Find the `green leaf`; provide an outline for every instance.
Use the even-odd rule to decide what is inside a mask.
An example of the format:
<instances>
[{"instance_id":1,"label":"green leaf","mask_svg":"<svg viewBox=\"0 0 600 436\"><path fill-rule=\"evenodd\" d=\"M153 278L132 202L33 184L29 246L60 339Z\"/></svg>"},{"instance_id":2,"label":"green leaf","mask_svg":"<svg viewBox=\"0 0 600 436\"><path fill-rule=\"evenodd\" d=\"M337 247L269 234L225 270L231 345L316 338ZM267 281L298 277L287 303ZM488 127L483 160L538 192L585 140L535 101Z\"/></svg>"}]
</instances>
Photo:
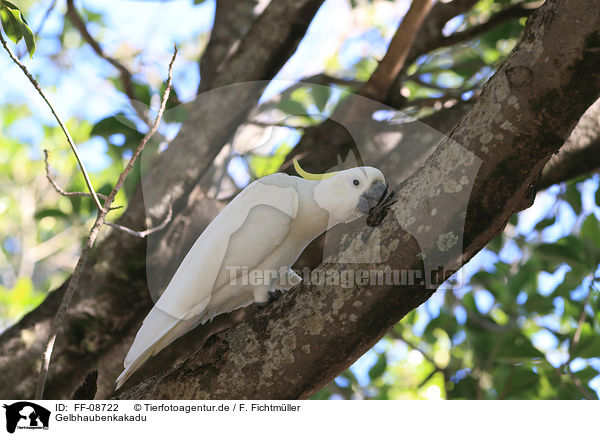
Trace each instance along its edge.
<instances>
[{"instance_id":1,"label":"green leaf","mask_svg":"<svg viewBox=\"0 0 600 436\"><path fill-rule=\"evenodd\" d=\"M469 375L455 383L451 391L451 395L453 399L473 399L477 397L478 387L478 382L473 376Z\"/></svg>"},{"instance_id":2,"label":"green leaf","mask_svg":"<svg viewBox=\"0 0 600 436\"><path fill-rule=\"evenodd\" d=\"M0 14L2 26L8 38L16 44L21 39L21 35L13 14L9 13L11 12L3 7L0 10Z\"/></svg>"},{"instance_id":3,"label":"green leaf","mask_svg":"<svg viewBox=\"0 0 600 436\"><path fill-rule=\"evenodd\" d=\"M90 133L90 136L101 136L106 138L116 133L122 133L123 128L126 127L129 129L133 128L133 123L127 126L120 120L123 120L125 116L121 112L115 116L111 116L103 119L97 122L93 127Z\"/></svg>"},{"instance_id":4,"label":"green leaf","mask_svg":"<svg viewBox=\"0 0 600 436\"><path fill-rule=\"evenodd\" d=\"M506 264L499 262L495 265L498 271L494 273L490 273L486 271L481 271L477 273L472 277L471 282L480 285L494 295L495 298L503 304L509 304L514 300L514 296L510 294L507 284L504 283L505 274L502 274L501 268Z\"/></svg>"},{"instance_id":5,"label":"green leaf","mask_svg":"<svg viewBox=\"0 0 600 436\"><path fill-rule=\"evenodd\" d=\"M323 112L330 97L331 93L331 88L324 86L312 86L311 92L313 99L319 111Z\"/></svg>"},{"instance_id":6,"label":"green leaf","mask_svg":"<svg viewBox=\"0 0 600 436\"><path fill-rule=\"evenodd\" d=\"M291 115L303 115L307 113L307 109L300 103L294 100L290 99L286 99L279 102L276 106L280 110Z\"/></svg>"},{"instance_id":7,"label":"green leaf","mask_svg":"<svg viewBox=\"0 0 600 436\"><path fill-rule=\"evenodd\" d=\"M129 149L131 150L136 149L144 135L138 131L134 123L122 113L117 113L119 114L102 119L95 124L91 130L90 136L99 136L105 138L109 142L108 140L111 135L118 134L123 134L125 137L125 141L122 146L117 147L122 151Z\"/></svg>"},{"instance_id":8,"label":"green leaf","mask_svg":"<svg viewBox=\"0 0 600 436\"><path fill-rule=\"evenodd\" d=\"M247 161L252 175L258 178L260 178L278 171L292 147L284 143L276 151L273 155L264 155L254 154L247 157Z\"/></svg>"},{"instance_id":9,"label":"green leaf","mask_svg":"<svg viewBox=\"0 0 600 436\"><path fill-rule=\"evenodd\" d=\"M489 31L484 34L481 38L481 45L494 49L499 48L498 41L501 40L508 40L520 37L522 27L517 18L514 19L501 24L494 27Z\"/></svg>"},{"instance_id":10,"label":"green leaf","mask_svg":"<svg viewBox=\"0 0 600 436\"><path fill-rule=\"evenodd\" d=\"M22 39L24 39L26 44L29 55L32 57L35 52L35 40L34 35L18 7L11 3L5 0L0 0L0 13L2 26L9 38L16 44Z\"/></svg>"},{"instance_id":11,"label":"green leaf","mask_svg":"<svg viewBox=\"0 0 600 436\"><path fill-rule=\"evenodd\" d=\"M537 273L540 269L540 265L538 261L534 256L518 268L520 269L513 275L509 276L507 285L510 291L510 294L514 296L524 290L528 295L537 292Z\"/></svg>"},{"instance_id":12,"label":"green leaf","mask_svg":"<svg viewBox=\"0 0 600 436\"><path fill-rule=\"evenodd\" d=\"M583 280L589 273L588 269L577 267L567 272L564 277L562 283L557 286L552 295L553 297L560 296L568 298L571 291L581 285Z\"/></svg>"},{"instance_id":13,"label":"green leaf","mask_svg":"<svg viewBox=\"0 0 600 436\"><path fill-rule=\"evenodd\" d=\"M539 231L551 226L552 225L556 222L556 216L554 216L550 218L543 219L536 224L535 229L535 230Z\"/></svg>"},{"instance_id":14,"label":"green leaf","mask_svg":"<svg viewBox=\"0 0 600 436\"><path fill-rule=\"evenodd\" d=\"M594 215L595 214L590 214L585 220L582 226L580 236L586 249L586 258L588 259L589 267L594 272L600 262L600 224Z\"/></svg>"},{"instance_id":15,"label":"green leaf","mask_svg":"<svg viewBox=\"0 0 600 436\"><path fill-rule=\"evenodd\" d=\"M584 323L582 327L580 339L578 343L573 348L573 356L584 358L595 358L600 356L600 335L592 329L589 323Z\"/></svg>"},{"instance_id":16,"label":"green leaf","mask_svg":"<svg viewBox=\"0 0 600 436\"><path fill-rule=\"evenodd\" d=\"M503 341L501 346L497 354L497 360L500 360L514 362L520 362L529 360L533 358L544 358L543 353L533 346L528 338L519 332L506 334L508 335Z\"/></svg>"},{"instance_id":17,"label":"green leaf","mask_svg":"<svg viewBox=\"0 0 600 436\"><path fill-rule=\"evenodd\" d=\"M578 238L569 235L561 239L554 243L542 244L535 248L535 253L540 260L544 261L545 268L549 271L554 271L557 266L563 263L568 263L571 267L580 266L585 268L589 268L589 261L586 257L586 251L583 242Z\"/></svg>"},{"instance_id":18,"label":"green leaf","mask_svg":"<svg viewBox=\"0 0 600 436\"><path fill-rule=\"evenodd\" d=\"M369 373L369 378L372 380L379 378L380 376L384 374L387 367L387 361L385 353L383 353L379 355L378 359L374 365L370 368Z\"/></svg>"},{"instance_id":19,"label":"green leaf","mask_svg":"<svg viewBox=\"0 0 600 436\"><path fill-rule=\"evenodd\" d=\"M137 82L134 82L133 85L135 96L139 101L143 103L147 106L150 106L152 95L151 89L149 85Z\"/></svg>"},{"instance_id":20,"label":"green leaf","mask_svg":"<svg viewBox=\"0 0 600 436\"><path fill-rule=\"evenodd\" d=\"M573 209L578 216L581 212L582 206L581 195L579 191L576 187L576 183L569 183L566 190L565 195L565 199Z\"/></svg>"},{"instance_id":21,"label":"green leaf","mask_svg":"<svg viewBox=\"0 0 600 436\"><path fill-rule=\"evenodd\" d=\"M553 298L545 297L538 293L532 293L528 295L528 298L524 306L527 310L540 314L547 314L552 313L554 309Z\"/></svg>"},{"instance_id":22,"label":"green leaf","mask_svg":"<svg viewBox=\"0 0 600 436\"><path fill-rule=\"evenodd\" d=\"M513 367L506 377L505 381L505 385L501 392L502 396L502 399L523 399L523 393L531 390L537 387L540 377L531 369L524 367Z\"/></svg>"},{"instance_id":23,"label":"green leaf","mask_svg":"<svg viewBox=\"0 0 600 436\"><path fill-rule=\"evenodd\" d=\"M30 278L23 277L18 279L12 289L6 288L0 284L0 317L7 319L15 319L23 315L27 311L40 304L47 295L43 292L36 291Z\"/></svg>"},{"instance_id":24,"label":"green leaf","mask_svg":"<svg viewBox=\"0 0 600 436\"><path fill-rule=\"evenodd\" d=\"M311 397L309 398L312 400L328 400L332 394L329 390L328 387L326 387L319 391Z\"/></svg>"},{"instance_id":25,"label":"green leaf","mask_svg":"<svg viewBox=\"0 0 600 436\"><path fill-rule=\"evenodd\" d=\"M64 218L68 218L68 217L64 212L59 209L55 208L51 208L47 209L44 209L36 212L34 216L35 220L37 220L41 219L45 217Z\"/></svg>"},{"instance_id":26,"label":"green leaf","mask_svg":"<svg viewBox=\"0 0 600 436\"><path fill-rule=\"evenodd\" d=\"M492 251L497 254L502 248L504 243L504 238L503 233L501 233L491 240L486 247L488 249Z\"/></svg>"},{"instance_id":27,"label":"green leaf","mask_svg":"<svg viewBox=\"0 0 600 436\"><path fill-rule=\"evenodd\" d=\"M594 214L590 214L585 220L582 226L581 231L581 235L584 240L589 240L598 247L600 247L600 224L596 218Z\"/></svg>"},{"instance_id":28,"label":"green leaf","mask_svg":"<svg viewBox=\"0 0 600 436\"><path fill-rule=\"evenodd\" d=\"M579 378L582 382L582 384L586 385L594 378L599 375L599 374L598 370L597 370L592 367L589 366L579 371L573 373L573 375Z\"/></svg>"},{"instance_id":29,"label":"green leaf","mask_svg":"<svg viewBox=\"0 0 600 436\"><path fill-rule=\"evenodd\" d=\"M437 328L444 330L449 336L453 336L458 331L459 327L456 317L450 314L445 310L441 310L437 317L434 318L427 324L422 336L433 341L435 337L434 332Z\"/></svg>"}]
</instances>

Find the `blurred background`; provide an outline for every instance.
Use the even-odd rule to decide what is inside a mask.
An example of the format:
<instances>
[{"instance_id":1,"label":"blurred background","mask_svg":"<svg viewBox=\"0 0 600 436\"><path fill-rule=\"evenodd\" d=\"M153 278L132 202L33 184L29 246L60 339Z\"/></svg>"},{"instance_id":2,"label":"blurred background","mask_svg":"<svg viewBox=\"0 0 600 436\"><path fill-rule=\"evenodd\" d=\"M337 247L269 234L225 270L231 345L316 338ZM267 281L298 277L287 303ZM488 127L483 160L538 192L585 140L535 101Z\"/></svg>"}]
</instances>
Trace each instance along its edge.
<instances>
[{"instance_id":1,"label":"blurred background","mask_svg":"<svg viewBox=\"0 0 600 436\"><path fill-rule=\"evenodd\" d=\"M600 175L595 172L557 184L537 194L533 206L514 216L503 232L463 268L463 273L402 321L365 355L314 397L324 399L597 399L600 392ZM14 49L39 82L67 124L82 153L97 191L107 194L145 131L144 118L150 118L158 104L174 42L180 50L174 73L174 96L160 132L165 143L175 136L184 115L175 108L196 97L201 81L198 62L210 36L216 4L211 0L132 1L114 0L77 1L74 6L93 40L100 44L104 53L127 67L131 74L134 99L125 92L119 71L93 48L70 18L65 1L18 1L36 37L36 52L31 60L22 41ZM46 179L42 149L49 150L51 171L61 186L70 191L87 190L62 133L38 94L3 51L0 59L0 333L34 308L71 274L96 212L90 199L59 197ZM409 1L325 0L298 49L260 99L286 121L276 126L259 125L250 136L241 137L220 155L222 183L211 195L227 199L256 178L277 171L306 128L320 123L335 108L344 94L351 92L372 73L409 5ZM406 116L422 119L459 106L468 106L518 41L528 13L540 2L482 0L447 22L442 32L449 42L414 60L407 69L396 102ZM115 202L124 206L140 177L130 177ZM332 84L328 91L294 83L316 77L324 84Z\"/></svg>"}]
</instances>

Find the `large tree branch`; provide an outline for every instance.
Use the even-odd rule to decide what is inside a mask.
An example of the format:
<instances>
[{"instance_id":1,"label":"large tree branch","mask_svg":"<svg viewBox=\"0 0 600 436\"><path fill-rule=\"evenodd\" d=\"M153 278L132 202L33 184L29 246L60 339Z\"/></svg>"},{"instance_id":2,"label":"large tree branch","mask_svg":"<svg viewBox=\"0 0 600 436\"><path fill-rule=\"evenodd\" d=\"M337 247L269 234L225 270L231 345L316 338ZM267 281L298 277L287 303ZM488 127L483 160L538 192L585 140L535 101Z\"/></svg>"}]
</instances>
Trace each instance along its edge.
<instances>
[{"instance_id":1,"label":"large tree branch","mask_svg":"<svg viewBox=\"0 0 600 436\"><path fill-rule=\"evenodd\" d=\"M213 26L208 44L199 62L201 81L199 86L198 93L204 92L212 88L215 79L220 72L224 63L235 51L241 40L247 33L256 17L262 12L270 0L217 0Z\"/></svg>"},{"instance_id":2,"label":"large tree branch","mask_svg":"<svg viewBox=\"0 0 600 436\"><path fill-rule=\"evenodd\" d=\"M543 170L540 180L537 185L538 189L544 189L554 184L569 180L599 169L600 169L600 100L599 100L588 109L575 128L567 141L556 155L553 156Z\"/></svg>"},{"instance_id":3,"label":"large tree branch","mask_svg":"<svg viewBox=\"0 0 600 436\"><path fill-rule=\"evenodd\" d=\"M433 0L413 0L411 6L399 27L396 31L390 43L385 55L365 85L360 91L362 95L378 100L382 100L388 93L391 85L405 64L405 61L423 22L426 18L433 4Z\"/></svg>"},{"instance_id":4,"label":"large tree branch","mask_svg":"<svg viewBox=\"0 0 600 436\"><path fill-rule=\"evenodd\" d=\"M336 263L340 258L355 259L370 248L369 241L379 234L382 262L377 269L423 271L422 259L438 255L452 243L453 238L433 238L439 242L420 247L399 225L417 221L439 237L445 236L449 228L442 223L460 219L462 211L453 207L457 199L455 189L449 189L473 170L473 153L482 160L473 185L466 217L462 254L446 260L443 274L434 278L437 284L467 261L501 230L535 183L547 161L560 147L584 112L600 95L600 75L597 66L600 62L600 4L551 0L531 17L521 41L503 66L486 85L478 102L443 141L420 170L396 189L399 200L377 229L362 227L343 244L341 254L320 267L339 272L356 266ZM432 291L418 284L401 287L384 285L375 287L353 285L348 289L323 285L305 286L289 293L269 307L231 329L212 337L205 346L186 359L182 364L148 380L119 395L123 399L160 398L306 398L326 384L375 343L397 321L428 298ZM450 220L442 222L439 214L428 213L440 207Z\"/></svg>"}]
</instances>

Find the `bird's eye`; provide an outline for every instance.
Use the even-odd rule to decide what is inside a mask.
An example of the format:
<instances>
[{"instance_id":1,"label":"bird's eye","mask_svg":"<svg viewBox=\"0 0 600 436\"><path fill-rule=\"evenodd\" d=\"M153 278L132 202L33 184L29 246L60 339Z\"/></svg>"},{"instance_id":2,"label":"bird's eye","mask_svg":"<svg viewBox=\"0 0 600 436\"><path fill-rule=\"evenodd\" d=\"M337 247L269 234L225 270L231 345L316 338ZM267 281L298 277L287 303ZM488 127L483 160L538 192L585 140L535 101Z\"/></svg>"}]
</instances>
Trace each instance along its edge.
<instances>
[{"instance_id":1,"label":"bird's eye","mask_svg":"<svg viewBox=\"0 0 600 436\"><path fill-rule=\"evenodd\" d=\"M358 179L354 179L352 183L353 183L354 186L358 186L360 185L360 181Z\"/></svg>"}]
</instances>

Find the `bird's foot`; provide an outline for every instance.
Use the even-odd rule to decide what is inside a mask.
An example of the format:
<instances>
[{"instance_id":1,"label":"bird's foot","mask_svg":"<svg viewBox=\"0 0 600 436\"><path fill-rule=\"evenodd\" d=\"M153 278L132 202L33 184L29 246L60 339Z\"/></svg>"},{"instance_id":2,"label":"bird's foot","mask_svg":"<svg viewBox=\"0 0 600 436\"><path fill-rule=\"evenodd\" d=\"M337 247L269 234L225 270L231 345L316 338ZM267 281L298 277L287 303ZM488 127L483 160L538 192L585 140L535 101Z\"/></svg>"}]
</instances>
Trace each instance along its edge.
<instances>
[{"instance_id":1,"label":"bird's foot","mask_svg":"<svg viewBox=\"0 0 600 436\"><path fill-rule=\"evenodd\" d=\"M270 290L267 292L268 298L268 302L270 303L280 298L284 293L284 291L280 289L272 289L274 290Z\"/></svg>"},{"instance_id":2,"label":"bird's foot","mask_svg":"<svg viewBox=\"0 0 600 436\"><path fill-rule=\"evenodd\" d=\"M255 302L256 306L260 308L264 308L265 307L274 301L278 299L283 295L284 291L283 291L279 289L275 289L267 291L267 300L263 302Z\"/></svg>"}]
</instances>

